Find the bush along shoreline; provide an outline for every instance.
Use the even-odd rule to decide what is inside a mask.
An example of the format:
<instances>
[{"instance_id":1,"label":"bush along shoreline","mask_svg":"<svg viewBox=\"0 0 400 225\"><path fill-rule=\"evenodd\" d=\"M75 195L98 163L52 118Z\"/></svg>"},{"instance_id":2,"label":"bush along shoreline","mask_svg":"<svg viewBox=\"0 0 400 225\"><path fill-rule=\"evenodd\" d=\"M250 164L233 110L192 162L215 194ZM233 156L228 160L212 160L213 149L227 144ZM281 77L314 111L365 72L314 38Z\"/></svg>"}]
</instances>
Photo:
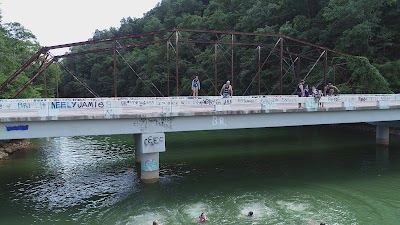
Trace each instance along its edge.
<instances>
[{"instance_id":1,"label":"bush along shoreline","mask_svg":"<svg viewBox=\"0 0 400 225\"><path fill-rule=\"evenodd\" d=\"M13 153L18 151L27 149L30 145L30 141L28 140L6 140L4 141L0 141L0 159L6 158L13 154Z\"/></svg>"}]
</instances>

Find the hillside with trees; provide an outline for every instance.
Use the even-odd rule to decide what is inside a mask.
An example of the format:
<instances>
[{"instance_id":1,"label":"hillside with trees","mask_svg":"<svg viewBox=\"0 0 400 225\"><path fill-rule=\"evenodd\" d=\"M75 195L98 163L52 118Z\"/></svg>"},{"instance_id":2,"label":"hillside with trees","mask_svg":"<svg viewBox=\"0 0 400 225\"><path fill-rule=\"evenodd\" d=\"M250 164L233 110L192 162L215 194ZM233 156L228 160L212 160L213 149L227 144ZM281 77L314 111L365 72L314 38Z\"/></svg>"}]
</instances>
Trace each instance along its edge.
<instances>
[{"instance_id":1,"label":"hillside with trees","mask_svg":"<svg viewBox=\"0 0 400 225\"><path fill-rule=\"evenodd\" d=\"M335 78L331 69L327 80L334 83L345 93L400 93L400 3L395 0L272 0L268 1L254 0L164 0L141 18L122 18L120 27L95 31L92 40L142 33L165 29L183 28L276 34L281 34L339 51L355 57L336 57L329 62L342 64ZM170 66L167 62L166 43L120 49L117 56L118 96L156 96L167 95L167 76L170 72L171 90L175 88L175 71L174 54L170 53ZM113 97L113 74L114 68L113 51L64 58L62 62L66 69L62 70L60 89L60 97L94 97L80 82L84 82L101 97ZM183 43L179 50L179 95L190 95L190 80L197 74L203 83L200 95L213 95L215 88L219 88L230 76L230 46L218 45L218 84L214 84L214 45ZM257 53L255 47L235 47L234 60L235 79L233 83L236 94L257 94L257 84L253 81L257 71ZM279 94L279 64L276 57L261 70L262 94ZM302 66L300 78L307 76L306 82L321 88L323 68L319 63L311 71L312 62ZM24 50L20 54L31 54L31 49L37 48L34 42L28 41L27 37L15 40L10 33L10 29L2 26L0 42L17 41ZM284 94L292 94L298 79L289 59L286 63L283 84ZM21 65L20 61L1 56L1 60L10 60L5 63L7 67L0 70L0 80ZM142 36L131 41L121 40L118 45L146 42L168 38L169 35ZM220 40L229 43L230 36L213 36L202 34L185 34L186 39ZM96 46L87 45L70 48L72 53L82 52L101 47L113 48L112 45L100 44ZM264 43L259 37L236 37L235 41L257 42ZM34 85L31 91L32 96L37 96L43 91ZM12 55L13 49L8 47L4 51ZM266 50L262 56L264 61L268 54ZM273 45L278 40L272 39L269 44ZM1 48L12 44L0 44ZM80 83L73 77L79 77Z\"/></svg>"}]
</instances>

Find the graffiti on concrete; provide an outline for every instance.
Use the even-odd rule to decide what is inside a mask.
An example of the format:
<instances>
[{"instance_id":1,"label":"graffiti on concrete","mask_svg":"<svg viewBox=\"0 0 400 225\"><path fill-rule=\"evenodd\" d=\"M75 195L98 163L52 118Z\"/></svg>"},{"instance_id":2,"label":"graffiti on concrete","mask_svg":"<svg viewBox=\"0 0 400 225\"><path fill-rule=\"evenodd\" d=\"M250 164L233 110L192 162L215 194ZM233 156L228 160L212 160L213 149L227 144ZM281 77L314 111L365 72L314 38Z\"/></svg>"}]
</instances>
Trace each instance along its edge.
<instances>
[{"instance_id":1,"label":"graffiti on concrete","mask_svg":"<svg viewBox=\"0 0 400 225\"><path fill-rule=\"evenodd\" d=\"M158 164L157 160L151 159L149 160L147 160L141 163L141 170L144 171L154 171L158 170L159 167Z\"/></svg>"},{"instance_id":2,"label":"graffiti on concrete","mask_svg":"<svg viewBox=\"0 0 400 225\"><path fill-rule=\"evenodd\" d=\"M144 145L151 145L151 146L159 144L163 144L164 142L164 137L163 135L161 136L150 136L144 139Z\"/></svg>"},{"instance_id":3,"label":"graffiti on concrete","mask_svg":"<svg viewBox=\"0 0 400 225\"><path fill-rule=\"evenodd\" d=\"M91 101L85 102L87 101L81 102L61 102L57 101L59 102L53 102L51 103L51 107L52 109L67 108L104 108L104 102Z\"/></svg>"},{"instance_id":4,"label":"graffiti on concrete","mask_svg":"<svg viewBox=\"0 0 400 225\"><path fill-rule=\"evenodd\" d=\"M221 117L215 116L213 116L212 119L212 125L215 126L227 126L227 125L224 120L224 117L220 116Z\"/></svg>"},{"instance_id":5,"label":"graffiti on concrete","mask_svg":"<svg viewBox=\"0 0 400 225\"><path fill-rule=\"evenodd\" d=\"M24 131L29 129L29 125L19 125L17 126L6 126L6 130L9 131Z\"/></svg>"},{"instance_id":6,"label":"graffiti on concrete","mask_svg":"<svg viewBox=\"0 0 400 225\"><path fill-rule=\"evenodd\" d=\"M172 130L172 124L173 118L143 118L136 121L134 122L134 126L139 128L142 131L153 128L161 128L165 130Z\"/></svg>"}]
</instances>

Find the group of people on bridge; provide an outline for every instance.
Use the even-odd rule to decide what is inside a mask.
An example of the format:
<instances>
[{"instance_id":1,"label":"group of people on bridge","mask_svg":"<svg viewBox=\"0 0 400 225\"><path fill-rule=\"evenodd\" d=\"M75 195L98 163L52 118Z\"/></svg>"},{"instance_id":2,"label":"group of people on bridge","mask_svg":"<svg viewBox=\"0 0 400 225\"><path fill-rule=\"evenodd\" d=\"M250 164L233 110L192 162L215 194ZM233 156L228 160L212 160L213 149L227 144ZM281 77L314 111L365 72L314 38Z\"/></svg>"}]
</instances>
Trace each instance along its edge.
<instances>
[{"instance_id":1,"label":"group of people on bridge","mask_svg":"<svg viewBox=\"0 0 400 225\"><path fill-rule=\"evenodd\" d=\"M296 94L300 97L309 97L311 96L316 98L319 107L323 107L323 103L319 102L319 99L323 96L333 96L335 93L335 89L337 92L341 92L340 91L336 86L329 83L324 87L324 91L318 89L314 86L313 85L310 93L309 87L305 82L304 80L301 80L299 84L297 85L296 90ZM299 104L299 108L302 108L302 106L300 102Z\"/></svg>"},{"instance_id":2,"label":"group of people on bridge","mask_svg":"<svg viewBox=\"0 0 400 225\"><path fill-rule=\"evenodd\" d=\"M233 91L232 84L231 86L229 79L222 87L220 91L220 95L224 98L228 98L232 96L233 96ZM191 85L193 96L193 97L197 97L198 96L198 92L200 89L200 81L198 77L199 76L195 76L195 77L192 81L192 85Z\"/></svg>"},{"instance_id":3,"label":"group of people on bridge","mask_svg":"<svg viewBox=\"0 0 400 225\"><path fill-rule=\"evenodd\" d=\"M340 90L335 86L330 83L327 84L324 88L323 93L322 90L318 90L315 86L312 86L312 88L310 92L309 87L307 84L306 85L304 80L301 80L296 89L296 94L300 97L307 97L311 96L314 97L319 98L323 96L333 96L335 92L335 90L340 93ZM224 98L228 98L233 96L233 88L229 80L227 80L223 85L220 91L220 95ZM196 77L192 80L191 88L192 88L193 97L197 97L199 91L201 87L200 82L198 76L194 76ZM299 108L301 108L301 103L299 103ZM320 102L318 106L323 106Z\"/></svg>"}]
</instances>

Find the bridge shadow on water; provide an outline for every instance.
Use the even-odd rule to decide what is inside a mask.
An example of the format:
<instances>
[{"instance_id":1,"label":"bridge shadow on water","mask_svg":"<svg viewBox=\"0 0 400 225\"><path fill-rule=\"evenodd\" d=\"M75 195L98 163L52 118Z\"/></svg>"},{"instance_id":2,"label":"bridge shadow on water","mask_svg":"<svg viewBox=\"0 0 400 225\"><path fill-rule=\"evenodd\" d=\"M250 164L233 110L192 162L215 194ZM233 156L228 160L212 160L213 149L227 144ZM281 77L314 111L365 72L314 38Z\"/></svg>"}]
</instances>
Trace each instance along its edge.
<instances>
[{"instance_id":1,"label":"bridge shadow on water","mask_svg":"<svg viewBox=\"0 0 400 225\"><path fill-rule=\"evenodd\" d=\"M387 169L390 165L389 148L376 147L374 134L368 133L357 133L341 128L332 128L328 126L310 126L307 127L275 128L215 131L190 132L171 134L167 135L167 152L161 154L161 166L165 165L184 164L199 170L211 168L215 168L214 173L224 177L224 182L235 180L237 174L245 174L244 179L251 178L279 179L283 181L289 179L307 180L307 179L330 182L339 179L348 179L363 178L363 172L368 173L369 168L383 170ZM392 141L393 154L398 154L395 149L399 148L396 142ZM355 178L353 173L358 173ZM199 173L196 177L202 177ZM339 178L338 173L342 174Z\"/></svg>"}]
</instances>

